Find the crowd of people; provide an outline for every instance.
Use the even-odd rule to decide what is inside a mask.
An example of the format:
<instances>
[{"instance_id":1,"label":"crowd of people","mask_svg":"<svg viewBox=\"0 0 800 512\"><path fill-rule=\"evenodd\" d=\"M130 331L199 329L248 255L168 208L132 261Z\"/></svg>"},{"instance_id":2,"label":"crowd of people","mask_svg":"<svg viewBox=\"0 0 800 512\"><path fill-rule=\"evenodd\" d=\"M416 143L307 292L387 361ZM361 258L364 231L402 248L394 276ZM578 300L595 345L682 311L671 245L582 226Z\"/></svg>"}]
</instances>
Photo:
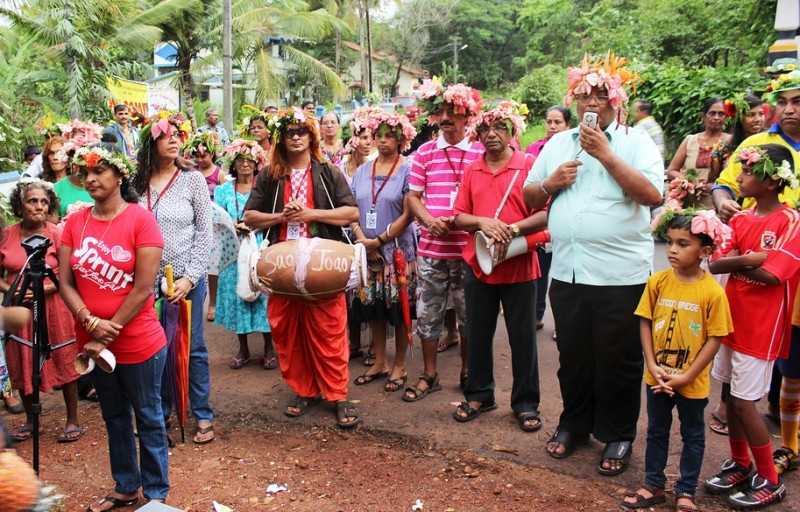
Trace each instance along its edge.
<instances>
[{"instance_id":1,"label":"crowd of people","mask_svg":"<svg viewBox=\"0 0 800 512\"><path fill-rule=\"evenodd\" d=\"M153 303L191 301L188 397L198 445L215 439L205 321L212 321L236 336L229 368L237 371L253 361L248 335L260 334L264 344L261 367L279 370L294 396L283 412L297 418L322 400L335 404L337 426L349 430L363 421L349 397L349 386L381 382L383 391L412 403L443 389L436 356L455 342L461 349L459 383L465 398L451 413L456 422L469 422L496 408L493 349L498 317L505 320L512 361L511 409L522 432L535 432L542 427L536 333L542 328L547 296L554 316L563 409L544 452L557 460L568 457L591 436L605 445L595 469L610 477L628 469L645 380L647 425L644 484L620 503L628 509L646 508L666 501L666 467L673 410L677 408L683 446L675 491L676 511L694 511L705 447L706 413L712 377L724 384L710 427L729 437L731 456L703 486L740 508L757 508L785 498L782 474L798 467L800 408L800 301L795 301L800 265L800 214L795 210L800 192L800 72L776 76L764 100L748 92L727 99L709 98L699 110L702 131L686 136L665 168L666 140L646 97L633 101L634 126L626 126L628 89L638 78L611 54L570 69L565 102L545 111L545 137L522 149L526 110L511 100L487 106L475 88L426 79L416 88L418 119L368 106L353 112L346 143L336 111L317 117L313 101L289 109L249 109L238 132L227 132L212 109L196 134L182 114L164 113L135 128L125 105L115 105L109 127L74 121L53 132L10 197L18 223L4 228L0 249L0 291L10 293L27 260L19 241L38 233L53 241L46 260L61 278L61 290L47 284L47 324L52 344L77 337L77 344L53 354L42 370L41 390L62 389L67 413L61 442L74 442L86 433L78 415L78 395L98 399L108 433L113 490L88 510L107 510L136 503L140 490L148 501L167 498L170 408L164 376L168 341ZM363 246L367 264L360 286L311 301L298 295L242 293L243 269L213 227L222 220L232 226L243 248L297 243L297 252L309 250L308 239ZM7 406L29 414L26 422L8 431L20 443L32 437L30 350L7 342L1 363L23 403L3 388ZM96 358L107 348L117 358L116 370L80 377L73 362L80 352ZM775 449L755 404L773 388L782 444ZM409 379L406 359L413 334L421 341L422 375ZM664 241L669 268L654 273L654 237ZM362 356L366 370L351 380L350 361ZM393 329L394 351L386 349Z\"/></svg>"}]
</instances>

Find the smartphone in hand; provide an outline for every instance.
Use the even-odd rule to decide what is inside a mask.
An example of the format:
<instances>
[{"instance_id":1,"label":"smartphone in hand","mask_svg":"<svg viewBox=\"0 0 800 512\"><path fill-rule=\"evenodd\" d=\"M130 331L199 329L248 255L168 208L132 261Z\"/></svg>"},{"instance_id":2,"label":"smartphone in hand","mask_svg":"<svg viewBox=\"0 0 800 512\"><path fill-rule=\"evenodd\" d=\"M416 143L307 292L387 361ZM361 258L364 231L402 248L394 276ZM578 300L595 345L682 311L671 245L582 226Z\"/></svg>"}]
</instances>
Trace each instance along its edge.
<instances>
[{"instance_id":1,"label":"smartphone in hand","mask_svg":"<svg viewBox=\"0 0 800 512\"><path fill-rule=\"evenodd\" d=\"M583 124L591 128L596 128L598 124L598 114L593 112L585 112L583 116L582 123Z\"/></svg>"}]
</instances>

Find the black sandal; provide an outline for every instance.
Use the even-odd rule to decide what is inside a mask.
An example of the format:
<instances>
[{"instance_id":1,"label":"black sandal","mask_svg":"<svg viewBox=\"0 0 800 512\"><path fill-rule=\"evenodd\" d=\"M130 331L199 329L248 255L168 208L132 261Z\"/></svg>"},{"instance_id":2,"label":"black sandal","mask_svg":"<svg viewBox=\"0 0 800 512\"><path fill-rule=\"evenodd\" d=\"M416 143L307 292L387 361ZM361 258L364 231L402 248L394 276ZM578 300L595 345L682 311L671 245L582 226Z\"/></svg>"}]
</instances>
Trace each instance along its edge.
<instances>
[{"instance_id":1,"label":"black sandal","mask_svg":"<svg viewBox=\"0 0 800 512\"><path fill-rule=\"evenodd\" d=\"M119 508L135 506L139 500L138 496L127 500L114 497L110 495L103 498L102 500L87 507L86 512L103 512ZM96 508L94 506L101 507L107 503L113 505L109 508Z\"/></svg>"},{"instance_id":2,"label":"black sandal","mask_svg":"<svg viewBox=\"0 0 800 512\"><path fill-rule=\"evenodd\" d=\"M604 476L615 476L624 472L627 468L630 458L632 450L632 441L615 441L607 444L602 454L600 463L597 467L598 473ZM615 469L608 469L603 467L604 461L620 461L619 467Z\"/></svg>"},{"instance_id":3,"label":"black sandal","mask_svg":"<svg viewBox=\"0 0 800 512\"><path fill-rule=\"evenodd\" d=\"M419 381L424 381L427 385L426 389L421 389L417 386L407 387L404 392L402 399L407 402L415 402L421 400L429 394L438 391L442 390L437 373L431 376L424 373L420 376Z\"/></svg>"},{"instance_id":4,"label":"black sandal","mask_svg":"<svg viewBox=\"0 0 800 512\"><path fill-rule=\"evenodd\" d=\"M665 502L666 498L664 489L659 489L643 484L640 488L633 492L629 491L625 493L624 498L636 498L636 502L630 502L623 499L621 502L621 506L626 509L633 510L648 508L658 505ZM638 492L643 489L646 490L652 495L650 498L646 498Z\"/></svg>"},{"instance_id":5,"label":"black sandal","mask_svg":"<svg viewBox=\"0 0 800 512\"><path fill-rule=\"evenodd\" d=\"M350 402L345 400L336 403L337 426L342 429L350 429L361 423L362 420L355 405ZM349 418L355 418L351 421L345 421Z\"/></svg>"},{"instance_id":6,"label":"black sandal","mask_svg":"<svg viewBox=\"0 0 800 512\"><path fill-rule=\"evenodd\" d=\"M463 423L471 421L483 413L497 409L497 403L493 402L485 404L483 403L477 408L472 407L468 401L464 400L459 405L452 415L456 421ZM460 415L459 411L464 413L465 416Z\"/></svg>"},{"instance_id":7,"label":"black sandal","mask_svg":"<svg viewBox=\"0 0 800 512\"><path fill-rule=\"evenodd\" d=\"M572 433L562 430L559 427L553 434L546 444L545 448L548 455L556 459L564 459L570 456L579 442L588 438L581 439L577 439ZM552 443L558 443L564 447L564 453L559 453L549 450L547 446Z\"/></svg>"},{"instance_id":8,"label":"black sandal","mask_svg":"<svg viewBox=\"0 0 800 512\"><path fill-rule=\"evenodd\" d=\"M307 412L308 407L317 399L315 398L307 398L296 395L289 403L285 409L284 414L289 417L295 418L299 417L303 415ZM299 412L293 412L289 409L297 409Z\"/></svg>"},{"instance_id":9,"label":"black sandal","mask_svg":"<svg viewBox=\"0 0 800 512\"><path fill-rule=\"evenodd\" d=\"M360 386L365 385L372 382L376 380L385 378L389 376L389 371L381 371L383 372L372 373L374 374L365 373L357 377L354 381L354 385Z\"/></svg>"},{"instance_id":10,"label":"black sandal","mask_svg":"<svg viewBox=\"0 0 800 512\"><path fill-rule=\"evenodd\" d=\"M516 414L516 419L521 430L525 432L535 432L541 429L542 423L539 413L534 411L524 412Z\"/></svg>"},{"instance_id":11,"label":"black sandal","mask_svg":"<svg viewBox=\"0 0 800 512\"><path fill-rule=\"evenodd\" d=\"M773 462L779 475L798 469L798 455L790 449L785 447L781 447L773 452Z\"/></svg>"}]
</instances>

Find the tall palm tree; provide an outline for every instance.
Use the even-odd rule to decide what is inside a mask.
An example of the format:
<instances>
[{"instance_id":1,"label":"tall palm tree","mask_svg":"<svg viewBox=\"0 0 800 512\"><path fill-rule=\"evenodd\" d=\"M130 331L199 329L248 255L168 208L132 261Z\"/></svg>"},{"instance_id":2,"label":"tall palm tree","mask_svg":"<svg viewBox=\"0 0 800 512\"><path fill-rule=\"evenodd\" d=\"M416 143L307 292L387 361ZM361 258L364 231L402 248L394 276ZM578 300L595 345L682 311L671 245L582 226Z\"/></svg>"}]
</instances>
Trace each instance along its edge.
<instances>
[{"instance_id":1,"label":"tall palm tree","mask_svg":"<svg viewBox=\"0 0 800 512\"><path fill-rule=\"evenodd\" d=\"M233 4L233 25L238 52L244 56L243 60L252 62L255 69L257 100L261 102L271 97L279 96L287 87L286 76L282 74L277 60L270 54L268 41L270 37L280 37L286 42L282 46L283 58L294 66L301 75L315 78L330 89L338 97L346 92L346 86L337 73L326 64L298 47L297 42L315 42L337 30L346 34L350 30L347 24L323 8L310 9L309 4L301 0L235 0Z\"/></svg>"},{"instance_id":2,"label":"tall palm tree","mask_svg":"<svg viewBox=\"0 0 800 512\"><path fill-rule=\"evenodd\" d=\"M148 5L139 0L34 0L24 4L21 9L0 7L0 14L10 19L14 27L30 36L47 50L48 54L59 60L67 78L66 83L68 112L73 117L79 117L85 112L85 105L107 97L104 67L110 61L108 49L113 45L146 48L159 40L162 30L158 25L168 20L191 4L194 0L165 0L154 5Z\"/></svg>"}]
</instances>

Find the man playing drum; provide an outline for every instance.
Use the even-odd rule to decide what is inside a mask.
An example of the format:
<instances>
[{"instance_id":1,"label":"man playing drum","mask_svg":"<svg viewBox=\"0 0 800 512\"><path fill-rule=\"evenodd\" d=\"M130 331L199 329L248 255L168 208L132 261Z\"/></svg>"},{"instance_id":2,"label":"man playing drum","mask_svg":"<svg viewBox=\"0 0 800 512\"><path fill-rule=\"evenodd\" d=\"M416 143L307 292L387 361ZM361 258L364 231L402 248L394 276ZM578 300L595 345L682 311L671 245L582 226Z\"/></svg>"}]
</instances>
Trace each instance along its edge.
<instances>
[{"instance_id":1,"label":"man playing drum","mask_svg":"<svg viewBox=\"0 0 800 512\"><path fill-rule=\"evenodd\" d=\"M268 123L273 147L269 167L259 175L245 209L244 222L252 229L266 229L269 244L314 237L344 242L342 227L358 220L358 212L349 187L339 171L323 160L316 121L296 108L272 116ZM273 294L270 298L268 309L274 342L283 376L296 395L284 412L287 416L298 417L304 414L310 404L320 398L336 403L337 423L341 428L352 428L361 421L355 406L347 400L348 366L347 315L344 292L339 292L332 297L313 301L286 295Z\"/></svg>"}]
</instances>

